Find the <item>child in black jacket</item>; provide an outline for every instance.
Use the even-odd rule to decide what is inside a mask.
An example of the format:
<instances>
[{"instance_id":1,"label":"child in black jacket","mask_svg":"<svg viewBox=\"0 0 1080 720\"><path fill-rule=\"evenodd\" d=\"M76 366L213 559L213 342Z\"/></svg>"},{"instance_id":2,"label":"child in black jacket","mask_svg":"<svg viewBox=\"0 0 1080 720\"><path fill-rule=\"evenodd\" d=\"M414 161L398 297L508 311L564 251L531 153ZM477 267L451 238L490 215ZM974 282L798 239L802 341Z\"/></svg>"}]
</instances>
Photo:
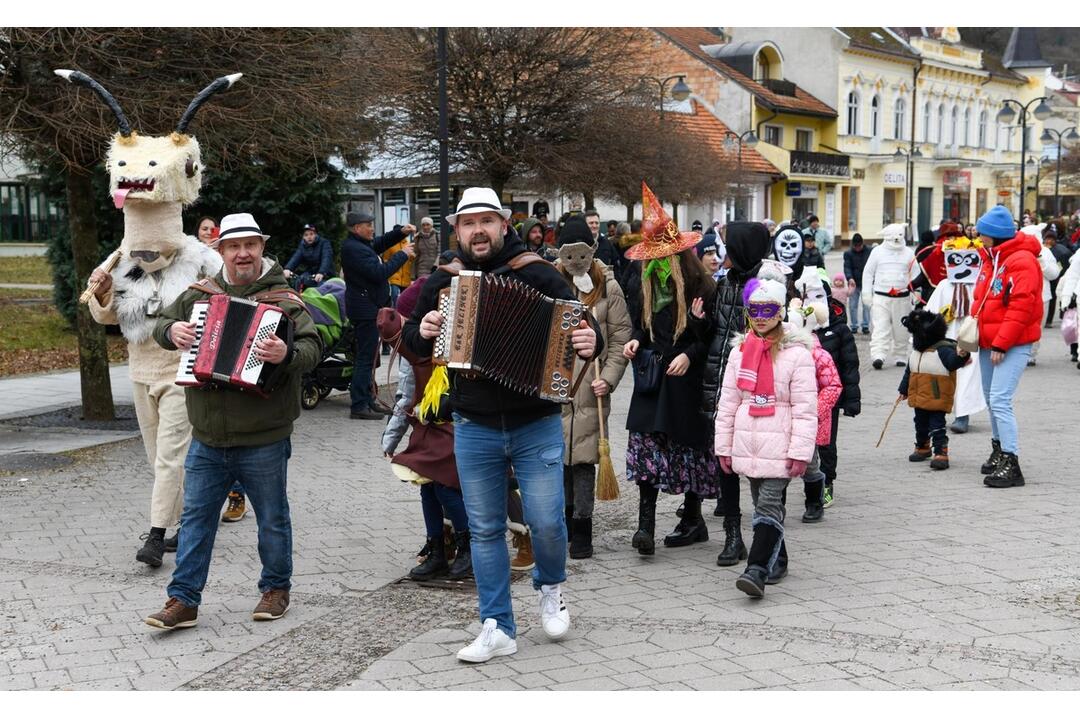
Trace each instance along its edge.
<instances>
[{"instance_id":1,"label":"child in black jacket","mask_svg":"<svg viewBox=\"0 0 1080 720\"><path fill-rule=\"evenodd\" d=\"M823 348L831 355L836 366L844 389L831 415L831 439L829 445L818 447L822 471L825 475L824 507L830 507L834 499L834 483L837 473L838 456L836 442L840 412L849 417L855 417L861 413L860 361L853 333L848 326L847 315L844 303L829 296L829 323L827 327L819 328L815 331Z\"/></svg>"}]
</instances>

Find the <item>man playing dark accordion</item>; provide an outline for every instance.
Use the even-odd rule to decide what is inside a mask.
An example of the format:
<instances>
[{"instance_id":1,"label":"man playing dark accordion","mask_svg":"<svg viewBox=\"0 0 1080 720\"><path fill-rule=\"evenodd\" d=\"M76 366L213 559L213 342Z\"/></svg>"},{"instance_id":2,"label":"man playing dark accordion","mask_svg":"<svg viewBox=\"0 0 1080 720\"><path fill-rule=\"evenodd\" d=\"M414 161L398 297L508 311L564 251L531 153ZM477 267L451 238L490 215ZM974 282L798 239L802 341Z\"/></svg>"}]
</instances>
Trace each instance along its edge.
<instances>
[{"instance_id":1,"label":"man playing dark accordion","mask_svg":"<svg viewBox=\"0 0 1080 720\"><path fill-rule=\"evenodd\" d=\"M565 578L567 543L563 492L561 406L554 402L513 390L473 372L450 371L450 399L455 427L455 454L470 527L473 566L483 630L475 641L456 654L461 661L478 662L517 652L516 631L511 603L509 554L505 543L508 470L512 467L520 487L526 523L532 534L534 555L533 584L539 598L541 623L547 637L557 640L565 636L571 622L560 590ZM531 253L507 223L511 211L503 209L496 193L488 188L467 188L455 212L446 219L454 225L459 244L456 263L459 269L504 274L554 299L574 300L574 293L555 267ZM453 269L443 266L431 275L413 313L403 328L404 343L418 356L430 357L445 318L437 311L439 292L453 282ZM603 349L595 328L584 320L572 334L572 349L584 360ZM521 344L534 338L520 337Z\"/></svg>"}]
</instances>

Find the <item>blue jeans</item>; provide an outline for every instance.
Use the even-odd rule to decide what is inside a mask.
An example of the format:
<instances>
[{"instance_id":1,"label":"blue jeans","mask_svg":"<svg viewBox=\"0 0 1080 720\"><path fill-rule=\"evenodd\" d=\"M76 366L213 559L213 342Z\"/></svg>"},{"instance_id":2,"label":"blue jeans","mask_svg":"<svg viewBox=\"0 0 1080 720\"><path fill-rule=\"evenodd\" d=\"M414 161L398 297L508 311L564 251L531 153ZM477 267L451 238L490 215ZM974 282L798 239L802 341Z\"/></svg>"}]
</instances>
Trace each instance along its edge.
<instances>
[{"instance_id":1,"label":"blue jeans","mask_svg":"<svg viewBox=\"0 0 1080 720\"><path fill-rule=\"evenodd\" d=\"M1000 441L1002 450L1014 454L1018 454L1018 428L1013 409L1013 398L1021 376L1026 367L1032 348L1031 344L1013 346L1006 354L1002 362L995 366L991 363L991 351L987 349L979 351L979 357L983 391L990 414L992 437Z\"/></svg>"},{"instance_id":2,"label":"blue jeans","mask_svg":"<svg viewBox=\"0 0 1080 720\"><path fill-rule=\"evenodd\" d=\"M201 602L201 592L207 579L215 537L219 524L219 510L235 481L242 483L255 514L258 527L258 549L263 569L258 585L259 592L291 588L292 558L292 532L286 485L288 460L291 454L291 442L288 438L262 446L216 448L208 446L193 437L185 463L184 506L181 522L183 530L179 533L176 567L166 593L189 606L198 606Z\"/></svg>"},{"instance_id":3,"label":"blue jeans","mask_svg":"<svg viewBox=\"0 0 1080 720\"><path fill-rule=\"evenodd\" d=\"M859 321L861 309L862 322L861 327L866 328L869 326L870 318L869 310L862 307L861 298L861 291L858 287L850 291L848 302L848 309L850 329L854 332L858 331L860 325Z\"/></svg>"},{"instance_id":4,"label":"blue jeans","mask_svg":"<svg viewBox=\"0 0 1080 720\"><path fill-rule=\"evenodd\" d=\"M351 412L362 412L370 408L374 405L371 388L376 353L378 352L379 336L375 320L354 320L355 348L354 369L350 386L351 402Z\"/></svg>"},{"instance_id":5,"label":"blue jeans","mask_svg":"<svg viewBox=\"0 0 1080 720\"><path fill-rule=\"evenodd\" d=\"M492 618L509 637L516 637L510 590L510 561L506 543L508 474L512 466L521 493L525 523L529 526L534 554L533 587L564 583L567 546L567 532L564 511L563 471L562 463L564 446L560 414L555 414L514 429L491 428L468 420L455 413L455 455L471 533L471 553L481 621Z\"/></svg>"},{"instance_id":6,"label":"blue jeans","mask_svg":"<svg viewBox=\"0 0 1080 720\"><path fill-rule=\"evenodd\" d=\"M443 521L444 517L450 520L455 532L462 532L468 528L468 520L461 491L457 489L444 486L434 482L430 482L420 486L421 501L426 533L428 538L443 538Z\"/></svg>"}]
</instances>

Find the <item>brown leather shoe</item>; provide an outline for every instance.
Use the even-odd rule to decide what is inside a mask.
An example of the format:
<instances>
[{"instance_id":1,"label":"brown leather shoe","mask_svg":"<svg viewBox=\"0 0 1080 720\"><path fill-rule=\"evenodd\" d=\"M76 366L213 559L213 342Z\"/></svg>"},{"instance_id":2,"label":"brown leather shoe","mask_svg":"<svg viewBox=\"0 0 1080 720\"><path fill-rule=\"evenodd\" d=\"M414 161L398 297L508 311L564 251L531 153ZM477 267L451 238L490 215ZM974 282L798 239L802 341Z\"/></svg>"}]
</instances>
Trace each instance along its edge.
<instances>
[{"instance_id":1,"label":"brown leather shoe","mask_svg":"<svg viewBox=\"0 0 1080 720\"><path fill-rule=\"evenodd\" d=\"M535 564L531 543L531 539L528 533L520 533L512 530L512 544L517 550L517 554L511 561L510 568L514 571L524 571L532 569Z\"/></svg>"},{"instance_id":2,"label":"brown leather shoe","mask_svg":"<svg viewBox=\"0 0 1080 720\"><path fill-rule=\"evenodd\" d=\"M198 606L186 606L178 598L170 597L162 610L145 618L146 624L164 630L172 630L180 628L194 627L197 623Z\"/></svg>"},{"instance_id":3,"label":"brown leather shoe","mask_svg":"<svg viewBox=\"0 0 1080 720\"><path fill-rule=\"evenodd\" d=\"M280 618L288 611L289 605L289 591L284 589L273 589L263 593L262 598L253 611L252 616L255 621L265 620L275 620Z\"/></svg>"},{"instance_id":4,"label":"brown leather shoe","mask_svg":"<svg viewBox=\"0 0 1080 720\"><path fill-rule=\"evenodd\" d=\"M221 518L222 522L236 522L242 520L246 514L246 502L244 494L229 491L228 500L228 505Z\"/></svg>"}]
</instances>

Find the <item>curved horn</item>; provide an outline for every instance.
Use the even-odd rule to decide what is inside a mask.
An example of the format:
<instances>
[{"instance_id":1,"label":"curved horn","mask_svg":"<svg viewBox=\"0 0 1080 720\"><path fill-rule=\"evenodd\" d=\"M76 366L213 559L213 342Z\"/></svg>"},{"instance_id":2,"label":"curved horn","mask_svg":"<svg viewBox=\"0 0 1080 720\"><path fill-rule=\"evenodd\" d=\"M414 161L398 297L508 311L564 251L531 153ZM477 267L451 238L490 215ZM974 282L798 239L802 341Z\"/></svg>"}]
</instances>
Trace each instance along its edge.
<instances>
[{"instance_id":1,"label":"curved horn","mask_svg":"<svg viewBox=\"0 0 1080 720\"><path fill-rule=\"evenodd\" d=\"M87 75L79 71L58 69L53 73L74 84L82 85L94 91L113 113L117 120L121 136L128 137L132 134L132 129L118 102L102 85Z\"/></svg>"},{"instance_id":2,"label":"curved horn","mask_svg":"<svg viewBox=\"0 0 1080 720\"><path fill-rule=\"evenodd\" d=\"M242 77L242 73L236 73L218 78L200 92L191 102L182 116L176 127L176 132L181 133L185 133L187 127L201 106L215 93L228 89L238 80Z\"/></svg>"}]
</instances>

